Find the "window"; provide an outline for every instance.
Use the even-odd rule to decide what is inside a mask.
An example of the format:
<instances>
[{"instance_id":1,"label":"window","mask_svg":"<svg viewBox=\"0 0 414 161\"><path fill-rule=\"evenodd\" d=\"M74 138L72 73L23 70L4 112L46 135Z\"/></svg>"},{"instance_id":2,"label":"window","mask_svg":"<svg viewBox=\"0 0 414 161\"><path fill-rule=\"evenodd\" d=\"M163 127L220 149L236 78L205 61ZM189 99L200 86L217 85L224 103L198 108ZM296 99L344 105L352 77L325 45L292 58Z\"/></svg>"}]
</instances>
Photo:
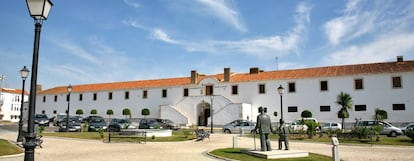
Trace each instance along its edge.
<instances>
[{"instance_id":1,"label":"window","mask_svg":"<svg viewBox=\"0 0 414 161\"><path fill-rule=\"evenodd\" d=\"M129 98L129 91L126 91L125 94L125 99L128 100Z\"/></svg>"},{"instance_id":2,"label":"window","mask_svg":"<svg viewBox=\"0 0 414 161\"><path fill-rule=\"evenodd\" d=\"M363 89L363 79L355 79L355 88L356 90L360 90Z\"/></svg>"},{"instance_id":3,"label":"window","mask_svg":"<svg viewBox=\"0 0 414 161\"><path fill-rule=\"evenodd\" d=\"M43 102L46 102L46 96L43 96Z\"/></svg>"},{"instance_id":4,"label":"window","mask_svg":"<svg viewBox=\"0 0 414 161\"><path fill-rule=\"evenodd\" d=\"M54 102L57 102L57 95L55 95L54 98Z\"/></svg>"},{"instance_id":5,"label":"window","mask_svg":"<svg viewBox=\"0 0 414 161\"><path fill-rule=\"evenodd\" d=\"M167 96L167 91L168 90L164 89L162 91L162 98L166 98Z\"/></svg>"},{"instance_id":6,"label":"window","mask_svg":"<svg viewBox=\"0 0 414 161\"><path fill-rule=\"evenodd\" d=\"M298 107L296 106L289 106L288 108L288 112L298 112Z\"/></svg>"},{"instance_id":7,"label":"window","mask_svg":"<svg viewBox=\"0 0 414 161\"><path fill-rule=\"evenodd\" d=\"M213 95L214 90L213 92L213 86L211 85L209 85L205 87L206 92L205 95L208 96Z\"/></svg>"},{"instance_id":8,"label":"window","mask_svg":"<svg viewBox=\"0 0 414 161\"><path fill-rule=\"evenodd\" d=\"M265 92L265 84L259 84L258 88L259 86L259 94L264 94Z\"/></svg>"},{"instance_id":9,"label":"window","mask_svg":"<svg viewBox=\"0 0 414 161\"><path fill-rule=\"evenodd\" d=\"M392 77L392 87L395 88L401 88L402 87L401 78L402 77Z\"/></svg>"},{"instance_id":10,"label":"window","mask_svg":"<svg viewBox=\"0 0 414 161\"><path fill-rule=\"evenodd\" d=\"M145 90L143 92L143 97L144 99L148 98L148 92L149 91Z\"/></svg>"},{"instance_id":11,"label":"window","mask_svg":"<svg viewBox=\"0 0 414 161\"><path fill-rule=\"evenodd\" d=\"M93 100L96 101L97 99L97 93L93 93Z\"/></svg>"},{"instance_id":12,"label":"window","mask_svg":"<svg viewBox=\"0 0 414 161\"><path fill-rule=\"evenodd\" d=\"M108 94L108 100L112 100L113 96L113 94L114 93L110 92Z\"/></svg>"},{"instance_id":13,"label":"window","mask_svg":"<svg viewBox=\"0 0 414 161\"><path fill-rule=\"evenodd\" d=\"M330 112L331 111L330 106L320 106L320 112Z\"/></svg>"},{"instance_id":14,"label":"window","mask_svg":"<svg viewBox=\"0 0 414 161\"><path fill-rule=\"evenodd\" d=\"M320 90L323 91L327 91L328 89L328 81L320 81Z\"/></svg>"},{"instance_id":15,"label":"window","mask_svg":"<svg viewBox=\"0 0 414 161\"><path fill-rule=\"evenodd\" d=\"M83 94L79 94L79 101L82 101L83 99Z\"/></svg>"},{"instance_id":16,"label":"window","mask_svg":"<svg viewBox=\"0 0 414 161\"><path fill-rule=\"evenodd\" d=\"M184 94L184 98L185 97L189 96L189 92L188 88L184 88L183 94L184 92L183 96Z\"/></svg>"},{"instance_id":17,"label":"window","mask_svg":"<svg viewBox=\"0 0 414 161\"><path fill-rule=\"evenodd\" d=\"M393 104L393 110L405 110L405 104Z\"/></svg>"},{"instance_id":18,"label":"window","mask_svg":"<svg viewBox=\"0 0 414 161\"><path fill-rule=\"evenodd\" d=\"M295 82L294 84L294 82L290 82L289 84L288 82L288 91L291 92L296 92Z\"/></svg>"},{"instance_id":19,"label":"window","mask_svg":"<svg viewBox=\"0 0 414 161\"><path fill-rule=\"evenodd\" d=\"M355 105L355 111L366 111L366 105Z\"/></svg>"},{"instance_id":20,"label":"window","mask_svg":"<svg viewBox=\"0 0 414 161\"><path fill-rule=\"evenodd\" d=\"M237 85L233 85L232 88L232 93L233 95L237 95L238 93L238 86Z\"/></svg>"}]
</instances>

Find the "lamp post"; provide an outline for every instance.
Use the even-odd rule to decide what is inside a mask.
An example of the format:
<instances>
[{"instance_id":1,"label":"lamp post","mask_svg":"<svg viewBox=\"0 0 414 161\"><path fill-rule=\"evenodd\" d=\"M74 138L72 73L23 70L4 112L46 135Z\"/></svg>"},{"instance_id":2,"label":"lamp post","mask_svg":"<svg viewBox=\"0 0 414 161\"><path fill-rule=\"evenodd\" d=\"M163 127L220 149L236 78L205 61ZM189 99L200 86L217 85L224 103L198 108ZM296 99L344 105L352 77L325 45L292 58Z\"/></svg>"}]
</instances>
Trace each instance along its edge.
<instances>
[{"instance_id":1,"label":"lamp post","mask_svg":"<svg viewBox=\"0 0 414 161\"><path fill-rule=\"evenodd\" d=\"M17 142L22 142L23 140L22 127L23 129L23 113L24 107L23 109L24 101L24 97L25 85L25 81L30 71L24 65L23 69L20 70L20 72L22 80L22 86L21 103L20 113L19 122L19 128Z\"/></svg>"},{"instance_id":2,"label":"lamp post","mask_svg":"<svg viewBox=\"0 0 414 161\"><path fill-rule=\"evenodd\" d=\"M67 108L67 112L66 127L66 132L70 131L69 130L69 117L70 103L70 96L72 91L72 87L70 84L67 88L68 93L67 98L68 103Z\"/></svg>"},{"instance_id":3,"label":"lamp post","mask_svg":"<svg viewBox=\"0 0 414 161\"><path fill-rule=\"evenodd\" d=\"M214 116L213 103L214 95L211 95L210 97L211 105L210 109L211 121L210 133L213 133L213 114Z\"/></svg>"},{"instance_id":4,"label":"lamp post","mask_svg":"<svg viewBox=\"0 0 414 161\"><path fill-rule=\"evenodd\" d=\"M280 95L280 105L281 113L280 124L282 125L284 123L283 118L283 109L282 96L284 93L284 88L280 85L277 90L278 90L278 92Z\"/></svg>"},{"instance_id":5,"label":"lamp post","mask_svg":"<svg viewBox=\"0 0 414 161\"><path fill-rule=\"evenodd\" d=\"M34 132L34 120L36 100L36 95L37 89L36 91L37 80L38 58L39 52L40 34L42 22L47 19L50 10L53 5L50 0L26 0L27 5L30 15L34 19L35 25L35 31L34 44L32 64L31 84L30 89L29 103L28 126L27 130L28 134L26 136L26 141L24 145L25 150L25 154L24 161L34 161L34 152L36 145L36 135Z\"/></svg>"}]
</instances>

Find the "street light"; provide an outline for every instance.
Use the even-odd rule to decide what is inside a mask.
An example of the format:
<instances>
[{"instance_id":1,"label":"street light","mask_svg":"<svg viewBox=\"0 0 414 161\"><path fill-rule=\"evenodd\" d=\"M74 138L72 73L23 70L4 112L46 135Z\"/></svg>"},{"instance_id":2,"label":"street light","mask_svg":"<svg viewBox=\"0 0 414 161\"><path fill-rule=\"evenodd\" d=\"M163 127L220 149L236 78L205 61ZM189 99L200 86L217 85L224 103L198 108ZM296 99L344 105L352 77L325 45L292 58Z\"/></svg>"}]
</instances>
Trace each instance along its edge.
<instances>
[{"instance_id":1,"label":"street light","mask_svg":"<svg viewBox=\"0 0 414 161\"><path fill-rule=\"evenodd\" d=\"M282 100L282 96L284 93L284 88L280 85L277 90L278 90L278 92L280 95L280 103L281 115L280 124L282 125L284 123L283 118L283 107Z\"/></svg>"},{"instance_id":2,"label":"street light","mask_svg":"<svg viewBox=\"0 0 414 161\"><path fill-rule=\"evenodd\" d=\"M70 96L72 91L72 87L70 84L67 88L68 94L67 102L68 100L67 112L66 127L66 132L70 131L69 130L69 116L70 102Z\"/></svg>"},{"instance_id":3,"label":"street light","mask_svg":"<svg viewBox=\"0 0 414 161\"><path fill-rule=\"evenodd\" d=\"M34 120L36 100L36 95L37 89L36 91L37 80L38 58L39 52L40 34L42 22L47 19L50 10L53 5L50 0L26 0L27 5L30 15L34 19L35 25L35 31L34 44L32 64L32 70L31 81L29 101L28 127L27 130L28 134L26 136L26 141L24 145L25 151L25 156L24 161L34 161L34 152L36 145L36 135L34 132Z\"/></svg>"},{"instance_id":4,"label":"street light","mask_svg":"<svg viewBox=\"0 0 414 161\"><path fill-rule=\"evenodd\" d=\"M211 105L210 109L211 121L210 133L213 133L213 114L214 116L213 103L214 95L211 95L210 97Z\"/></svg>"},{"instance_id":5,"label":"street light","mask_svg":"<svg viewBox=\"0 0 414 161\"><path fill-rule=\"evenodd\" d=\"M25 85L25 81L30 71L24 65L23 69L20 70L20 72L22 80L22 86L21 103L20 113L19 122L19 128L17 142L22 142L23 140L22 127L23 129L23 111L24 97Z\"/></svg>"}]
</instances>

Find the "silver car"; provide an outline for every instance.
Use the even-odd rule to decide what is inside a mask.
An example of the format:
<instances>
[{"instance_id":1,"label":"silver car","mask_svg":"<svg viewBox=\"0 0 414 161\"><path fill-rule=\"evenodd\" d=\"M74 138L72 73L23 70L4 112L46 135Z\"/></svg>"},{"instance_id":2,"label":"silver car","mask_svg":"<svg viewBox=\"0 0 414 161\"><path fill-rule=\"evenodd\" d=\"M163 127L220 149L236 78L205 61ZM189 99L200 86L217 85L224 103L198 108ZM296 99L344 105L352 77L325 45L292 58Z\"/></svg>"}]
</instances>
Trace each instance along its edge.
<instances>
[{"instance_id":1,"label":"silver car","mask_svg":"<svg viewBox=\"0 0 414 161\"><path fill-rule=\"evenodd\" d=\"M255 127L255 123L248 121L240 121L234 122L234 121L232 122L227 124L222 128L222 132L225 133L240 133L241 129L243 132L244 133L251 133L251 132Z\"/></svg>"}]
</instances>

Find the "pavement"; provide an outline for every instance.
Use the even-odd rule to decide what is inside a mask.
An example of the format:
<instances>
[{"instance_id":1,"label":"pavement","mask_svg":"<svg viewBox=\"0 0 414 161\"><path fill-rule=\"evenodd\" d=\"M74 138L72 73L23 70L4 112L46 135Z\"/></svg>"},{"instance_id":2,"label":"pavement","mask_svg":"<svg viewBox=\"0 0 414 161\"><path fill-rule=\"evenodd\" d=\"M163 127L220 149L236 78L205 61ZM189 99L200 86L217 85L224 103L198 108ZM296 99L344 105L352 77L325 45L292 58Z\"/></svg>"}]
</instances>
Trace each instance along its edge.
<instances>
[{"instance_id":1,"label":"pavement","mask_svg":"<svg viewBox=\"0 0 414 161\"><path fill-rule=\"evenodd\" d=\"M207 152L215 149L232 147L233 143L233 137L237 137L237 147L254 149L254 142L253 138L239 137L235 134L228 134L214 133L207 139L202 142L189 141L177 142L148 142L144 144L120 142L114 143L107 143L102 141L51 137L44 136L43 148L36 148L35 153L35 161L57 161L61 160L68 161L88 161L92 160L109 161L123 161L128 160L151 161L208 161L223 160L207 155ZM347 161L410 161L414 160L414 147L408 146L386 146L376 145L372 146L366 145L351 145L339 144L340 159ZM290 149L305 151L331 156L332 154L332 145L325 143L313 143L297 141L290 141ZM0 138L15 141L17 135L16 131L5 130L0 128ZM21 161L25 158L23 154L11 156L4 156L0 157L0 161ZM272 145L276 150L277 141L272 141ZM256 139L257 149L260 149L259 141L260 140Z\"/></svg>"}]
</instances>

